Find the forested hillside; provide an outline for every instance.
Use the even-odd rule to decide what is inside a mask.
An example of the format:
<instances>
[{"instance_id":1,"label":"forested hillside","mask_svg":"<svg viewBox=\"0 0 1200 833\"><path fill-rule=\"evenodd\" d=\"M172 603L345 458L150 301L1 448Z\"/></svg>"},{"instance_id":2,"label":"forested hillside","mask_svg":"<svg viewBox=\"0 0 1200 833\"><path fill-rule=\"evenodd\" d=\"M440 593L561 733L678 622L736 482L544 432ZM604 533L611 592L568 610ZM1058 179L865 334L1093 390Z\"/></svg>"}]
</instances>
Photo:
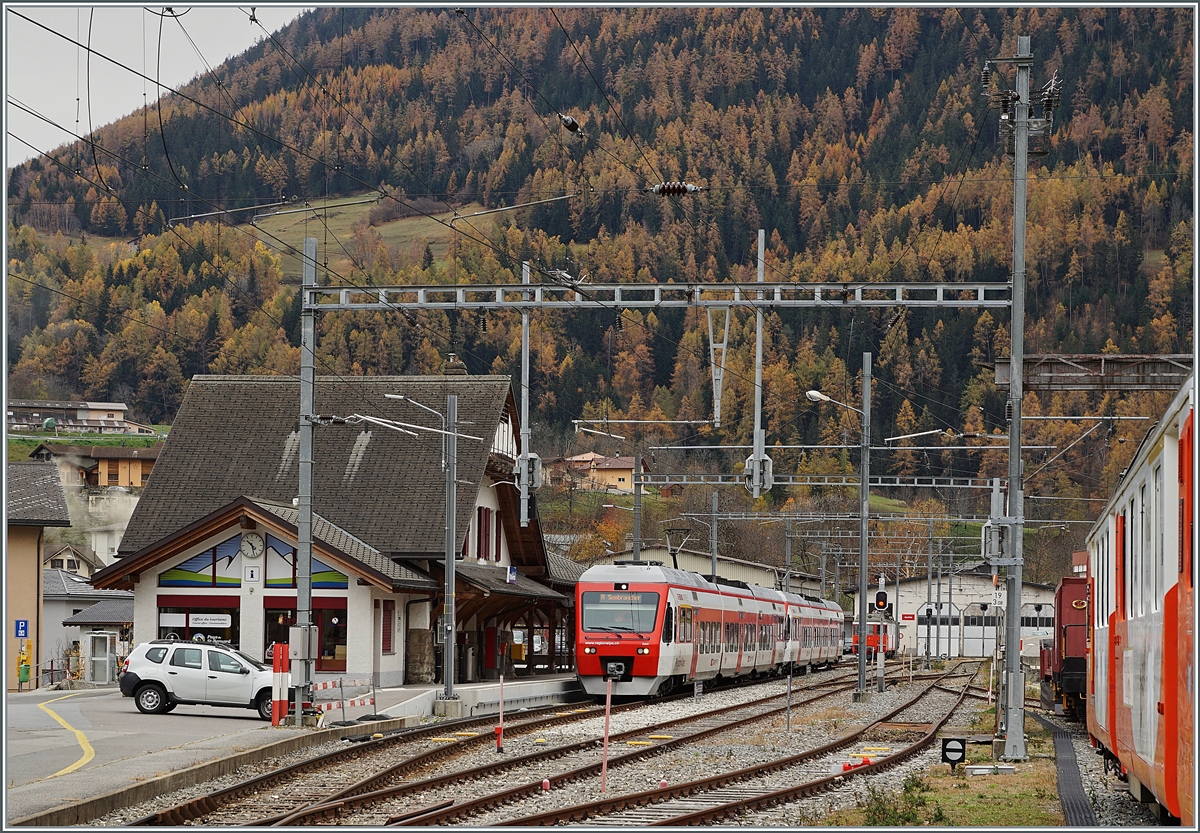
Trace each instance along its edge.
<instances>
[{"instance_id":1,"label":"forested hillside","mask_svg":"<svg viewBox=\"0 0 1200 833\"><path fill-rule=\"evenodd\" d=\"M348 258L349 270L319 270L322 285L520 281L520 262L530 260L540 281L559 268L594 281L753 281L758 228L767 230L767 281L1008 281L1012 270L1012 173L980 75L984 59L1013 56L1018 35L1032 36L1034 90L1057 73L1064 88L1045 153L1031 158L1028 189L1026 352L1192 352L1194 10L1189 8L561 9L323 9L307 13L287 29L149 108L97 131L96 152L81 142L12 169L7 183L9 396L122 400L145 422L169 422L192 374L298 372L296 254L249 221L252 207L374 195L380 201L349 235L330 234L327 211L311 213L321 263ZM873 353L875 439L948 427L971 434L1004 430L1004 402L989 364L1008 349L1008 315L973 311L831 309L767 315L764 410L769 445L856 444L857 415L804 400L810 387L854 403L863 351ZM591 447L630 453L628 444L568 433L577 418L705 420L712 412L707 323L701 312L578 311L534 314L532 408L542 457ZM519 373L520 321L504 314L323 313L319 322L319 374L432 373L452 350L475 372ZM636 437L642 445L749 443L753 426L754 314L734 310L721 427L661 426ZM1032 474L1028 489L1074 496L1104 495L1147 424L1116 421ZM456 223L436 258L428 245L388 246L380 227L477 202L494 209L569 194L569 199ZM1004 452L910 451L873 461L874 470L918 474L1004 474ZM1025 414L1156 414L1162 395L1076 396L1027 401ZM850 471L847 452L776 449L775 471ZM1064 449L1094 425L1085 420L1027 424L1029 444ZM707 454L662 451L656 465L733 468ZM698 193L664 198L644 189L674 179L705 187ZM992 73L992 90L1013 87L1013 69L1000 63Z\"/></svg>"}]
</instances>

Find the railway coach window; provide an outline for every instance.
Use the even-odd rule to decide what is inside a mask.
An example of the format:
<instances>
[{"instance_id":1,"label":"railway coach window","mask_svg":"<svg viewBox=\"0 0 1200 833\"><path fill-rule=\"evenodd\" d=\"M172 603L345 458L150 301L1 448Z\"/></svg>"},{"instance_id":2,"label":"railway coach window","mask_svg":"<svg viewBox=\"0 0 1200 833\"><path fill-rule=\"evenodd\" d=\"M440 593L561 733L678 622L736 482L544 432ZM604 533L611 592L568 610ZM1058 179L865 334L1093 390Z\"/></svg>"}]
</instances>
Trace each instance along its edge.
<instances>
[{"instance_id":1,"label":"railway coach window","mask_svg":"<svg viewBox=\"0 0 1200 833\"><path fill-rule=\"evenodd\" d=\"M651 591L617 591L586 591L582 594L580 620L584 631L594 631L647 633L654 631L660 595ZM682 620L677 631L679 641L686 641ZM690 608L688 623L690 629Z\"/></svg>"}]
</instances>

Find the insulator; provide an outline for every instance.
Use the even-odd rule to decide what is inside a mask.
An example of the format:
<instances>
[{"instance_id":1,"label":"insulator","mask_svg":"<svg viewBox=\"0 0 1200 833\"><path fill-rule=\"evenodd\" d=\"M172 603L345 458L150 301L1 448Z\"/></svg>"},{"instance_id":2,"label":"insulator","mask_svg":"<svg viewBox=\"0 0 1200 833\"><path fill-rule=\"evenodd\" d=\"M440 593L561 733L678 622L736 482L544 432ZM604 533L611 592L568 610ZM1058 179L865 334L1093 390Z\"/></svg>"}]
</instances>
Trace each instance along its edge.
<instances>
[{"instance_id":1,"label":"insulator","mask_svg":"<svg viewBox=\"0 0 1200 833\"><path fill-rule=\"evenodd\" d=\"M578 132L580 125L573 117L559 113L559 117L562 124L569 132Z\"/></svg>"},{"instance_id":2,"label":"insulator","mask_svg":"<svg viewBox=\"0 0 1200 833\"><path fill-rule=\"evenodd\" d=\"M488 314L486 310L483 310L478 319L479 330L483 334L488 334Z\"/></svg>"},{"instance_id":3,"label":"insulator","mask_svg":"<svg viewBox=\"0 0 1200 833\"><path fill-rule=\"evenodd\" d=\"M623 332L623 320L622 313L618 310L614 323L614 328L616 332Z\"/></svg>"},{"instance_id":4,"label":"insulator","mask_svg":"<svg viewBox=\"0 0 1200 833\"><path fill-rule=\"evenodd\" d=\"M1013 413L1014 413L1012 401L1010 400L1006 402L1005 409L1005 418L1006 422L1011 422L1013 418Z\"/></svg>"},{"instance_id":5,"label":"insulator","mask_svg":"<svg viewBox=\"0 0 1200 833\"><path fill-rule=\"evenodd\" d=\"M688 193L694 193L704 189L700 186L683 182L665 182L646 189L646 193L653 193L659 195L680 195Z\"/></svg>"},{"instance_id":6,"label":"insulator","mask_svg":"<svg viewBox=\"0 0 1200 833\"><path fill-rule=\"evenodd\" d=\"M990 87L991 79L991 69L989 64L985 64L982 69L981 74L981 82L985 90Z\"/></svg>"}]
</instances>

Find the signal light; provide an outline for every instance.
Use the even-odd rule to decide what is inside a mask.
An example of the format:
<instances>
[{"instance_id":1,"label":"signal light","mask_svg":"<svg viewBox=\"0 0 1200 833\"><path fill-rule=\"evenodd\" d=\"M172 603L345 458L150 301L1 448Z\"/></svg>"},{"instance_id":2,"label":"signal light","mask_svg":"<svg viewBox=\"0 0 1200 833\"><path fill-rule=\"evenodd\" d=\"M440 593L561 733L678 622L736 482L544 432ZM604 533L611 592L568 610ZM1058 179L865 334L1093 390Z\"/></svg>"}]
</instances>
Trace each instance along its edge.
<instances>
[{"instance_id":1,"label":"signal light","mask_svg":"<svg viewBox=\"0 0 1200 833\"><path fill-rule=\"evenodd\" d=\"M878 591L875 598L875 608L878 610L885 610L888 605L887 595L886 591Z\"/></svg>"}]
</instances>

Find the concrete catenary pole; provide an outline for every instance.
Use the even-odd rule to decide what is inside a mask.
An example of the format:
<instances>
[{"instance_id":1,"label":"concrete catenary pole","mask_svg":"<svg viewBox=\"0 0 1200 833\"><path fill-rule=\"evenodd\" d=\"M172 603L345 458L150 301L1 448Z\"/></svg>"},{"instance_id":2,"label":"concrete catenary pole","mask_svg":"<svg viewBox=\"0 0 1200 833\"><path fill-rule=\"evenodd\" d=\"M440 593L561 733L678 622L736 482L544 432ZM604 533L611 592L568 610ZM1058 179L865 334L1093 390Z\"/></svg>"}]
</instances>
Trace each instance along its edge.
<instances>
[{"instance_id":1,"label":"concrete catenary pole","mask_svg":"<svg viewBox=\"0 0 1200 833\"><path fill-rule=\"evenodd\" d=\"M301 325L301 367L299 441L299 481L297 529L297 598L296 625L303 630L303 654L297 665L299 672L295 680L295 725L302 725L303 703L312 699L307 696L314 674L315 658L309 656L312 640L309 635L312 624L311 568L312 554L313 478L313 418L315 414L315 309L307 309L302 302ZM302 290L317 285L316 270L317 238L303 238Z\"/></svg>"},{"instance_id":2,"label":"concrete catenary pole","mask_svg":"<svg viewBox=\"0 0 1200 833\"><path fill-rule=\"evenodd\" d=\"M1025 239L1029 122L1029 93L1032 59L1030 35L1017 38L1014 150L1012 307L1010 334L1011 358L1009 396L1010 409L1008 478L1009 496L1008 517L1012 519L1007 577L1007 601L1005 666L1006 684L1005 746L1003 758L1007 760L1023 760L1027 758L1024 734L1024 706L1025 688L1020 656L1020 626L1024 521L1021 452L1023 381L1023 345L1025 290Z\"/></svg>"},{"instance_id":3,"label":"concrete catenary pole","mask_svg":"<svg viewBox=\"0 0 1200 833\"><path fill-rule=\"evenodd\" d=\"M860 511L858 596L859 594L858 627L859 643L857 688L853 695L856 701L868 700L866 654L868 601L867 596L869 555L868 546L869 499L870 410L871 382L871 353L863 353L862 390L862 433L860 459Z\"/></svg>"}]
</instances>

